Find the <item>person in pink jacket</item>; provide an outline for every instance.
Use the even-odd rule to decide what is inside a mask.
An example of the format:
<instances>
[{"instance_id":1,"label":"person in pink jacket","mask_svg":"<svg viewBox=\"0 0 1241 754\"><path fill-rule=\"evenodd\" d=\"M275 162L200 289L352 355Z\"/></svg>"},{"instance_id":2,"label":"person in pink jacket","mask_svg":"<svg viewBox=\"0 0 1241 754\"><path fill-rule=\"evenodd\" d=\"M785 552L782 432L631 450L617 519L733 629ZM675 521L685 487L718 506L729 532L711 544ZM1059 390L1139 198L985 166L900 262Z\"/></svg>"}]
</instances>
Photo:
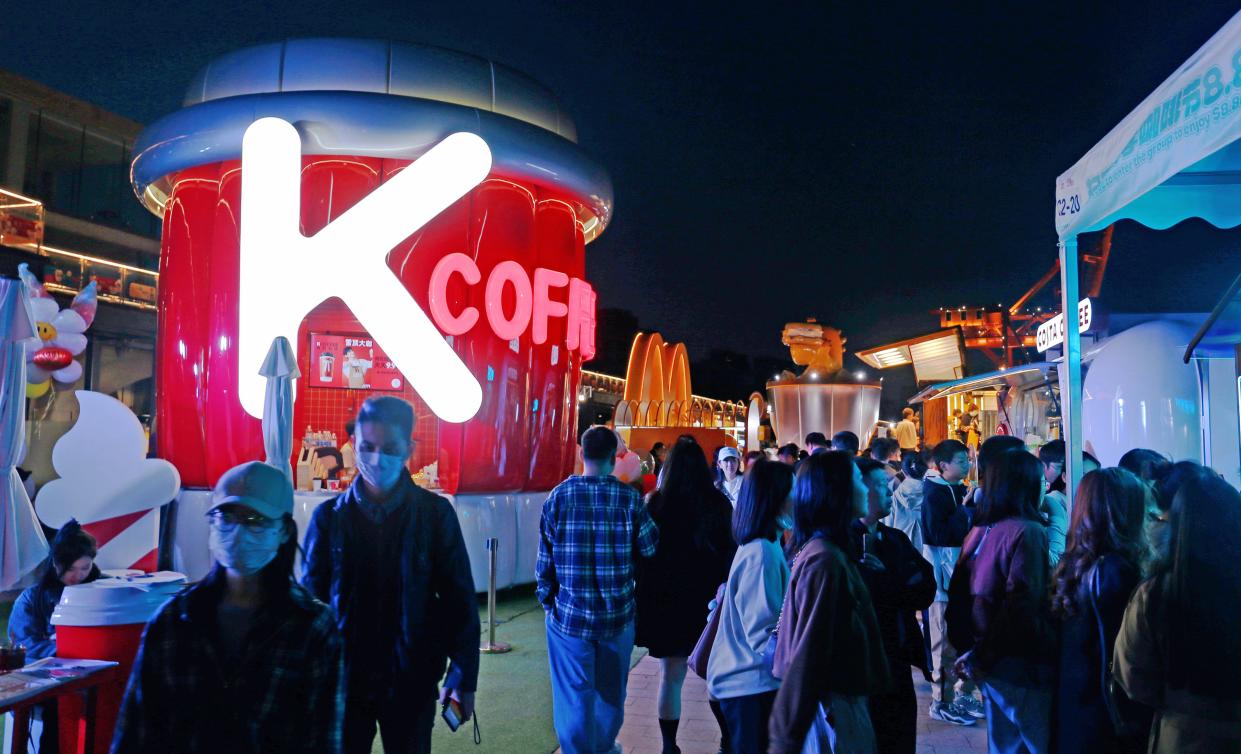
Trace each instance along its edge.
<instances>
[{"instance_id":1,"label":"person in pink jacket","mask_svg":"<svg viewBox=\"0 0 1241 754\"><path fill-rule=\"evenodd\" d=\"M1010 450L986 464L974 528L968 533L950 582L947 612L948 638L958 653L957 673L977 683L984 692L990 752L1007 754L1043 754L1049 750L1055 639L1047 604L1049 575L1047 530L1036 512L1043 493L1043 465L1026 450Z\"/></svg>"}]
</instances>

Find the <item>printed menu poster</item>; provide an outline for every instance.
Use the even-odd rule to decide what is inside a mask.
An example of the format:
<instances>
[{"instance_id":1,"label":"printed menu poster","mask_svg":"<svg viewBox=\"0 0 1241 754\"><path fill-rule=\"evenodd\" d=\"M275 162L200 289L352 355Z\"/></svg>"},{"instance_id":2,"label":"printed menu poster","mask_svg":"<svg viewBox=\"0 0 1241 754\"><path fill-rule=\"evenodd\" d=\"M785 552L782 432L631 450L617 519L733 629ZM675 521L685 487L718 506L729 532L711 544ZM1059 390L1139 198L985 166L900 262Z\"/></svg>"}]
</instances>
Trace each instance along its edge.
<instances>
[{"instance_id":1,"label":"printed menu poster","mask_svg":"<svg viewBox=\"0 0 1241 754\"><path fill-rule=\"evenodd\" d=\"M404 385L403 377L389 359L367 334L336 334L310 333L310 372L309 386L314 387L387 391L401 391Z\"/></svg>"}]
</instances>

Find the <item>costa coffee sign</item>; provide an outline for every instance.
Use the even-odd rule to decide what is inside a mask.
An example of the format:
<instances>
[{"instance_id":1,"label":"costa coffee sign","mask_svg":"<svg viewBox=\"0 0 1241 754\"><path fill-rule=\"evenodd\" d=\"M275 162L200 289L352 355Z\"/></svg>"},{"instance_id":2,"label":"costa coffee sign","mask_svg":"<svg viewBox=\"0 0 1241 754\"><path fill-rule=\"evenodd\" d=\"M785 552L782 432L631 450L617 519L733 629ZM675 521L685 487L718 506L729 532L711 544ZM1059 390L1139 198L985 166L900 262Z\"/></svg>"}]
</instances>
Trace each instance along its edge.
<instances>
[{"instance_id":1,"label":"costa coffee sign","mask_svg":"<svg viewBox=\"0 0 1241 754\"><path fill-rule=\"evenodd\" d=\"M274 337L284 335L295 343L302 318L328 298L339 297L437 416L448 422L464 422L476 414L482 402L482 386L443 336L464 334L485 325L500 339L513 340L529 331L535 345L547 342L549 319L566 318L565 347L589 358L594 355L595 293L586 281L555 270L536 268L531 276L517 260L497 263L484 282L475 260L463 253L449 253L436 264L428 284L429 317L387 265L388 252L482 182L492 167L491 149L477 134L453 133L312 236L300 233L301 143L295 127L278 117L256 120L244 133L242 151L238 349L241 364L260 364ZM242 369L238 379L241 404L250 416L262 416L265 380L250 370ZM455 276L469 286L484 285L484 313L469 305L454 312L446 292Z\"/></svg>"},{"instance_id":2,"label":"costa coffee sign","mask_svg":"<svg viewBox=\"0 0 1241 754\"><path fill-rule=\"evenodd\" d=\"M1064 342L1065 334L1065 319L1062 312L1038 327L1036 334L1036 349L1040 353ZM1080 301L1078 307L1078 330L1082 333L1089 331L1093 323L1093 307L1091 299L1087 298Z\"/></svg>"}]
</instances>

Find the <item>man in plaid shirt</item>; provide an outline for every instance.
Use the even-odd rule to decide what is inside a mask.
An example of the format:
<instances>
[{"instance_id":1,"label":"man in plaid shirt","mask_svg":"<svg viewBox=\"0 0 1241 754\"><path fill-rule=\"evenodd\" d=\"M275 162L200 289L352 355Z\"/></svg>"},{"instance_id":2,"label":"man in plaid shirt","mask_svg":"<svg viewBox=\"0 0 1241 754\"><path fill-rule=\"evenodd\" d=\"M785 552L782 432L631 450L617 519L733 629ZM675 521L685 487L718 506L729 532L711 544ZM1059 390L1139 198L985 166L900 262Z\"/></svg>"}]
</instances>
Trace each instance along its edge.
<instances>
[{"instance_id":1,"label":"man in plaid shirt","mask_svg":"<svg viewBox=\"0 0 1241 754\"><path fill-rule=\"evenodd\" d=\"M598 754L620 750L615 739L622 725L630 658L634 639L634 576L637 557L651 557L655 552L659 533L636 490L611 476L617 445L616 434L606 427L592 427L582 436L583 475L571 477L554 489L544 504L540 525L540 545L536 567L537 595L547 613L546 618L555 728L564 754Z\"/></svg>"}]
</instances>

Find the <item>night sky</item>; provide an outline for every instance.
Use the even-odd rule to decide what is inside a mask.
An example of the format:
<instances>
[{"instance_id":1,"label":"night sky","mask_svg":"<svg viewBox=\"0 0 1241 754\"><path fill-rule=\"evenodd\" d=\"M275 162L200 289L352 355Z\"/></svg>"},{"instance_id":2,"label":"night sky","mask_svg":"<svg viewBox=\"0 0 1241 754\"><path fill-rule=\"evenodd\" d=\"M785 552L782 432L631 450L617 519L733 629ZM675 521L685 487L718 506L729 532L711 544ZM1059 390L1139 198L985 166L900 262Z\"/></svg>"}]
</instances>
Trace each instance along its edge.
<instances>
[{"instance_id":1,"label":"night sky","mask_svg":"<svg viewBox=\"0 0 1241 754\"><path fill-rule=\"evenodd\" d=\"M1054 181L1238 10L1233 3L921 3L901 10L896 3L819 3L695 4L619 2L226 2L27 2L0 27L0 66L145 123L177 108L191 75L215 56L251 44L305 36L365 36L434 44L474 53L525 71L551 88L576 118L580 144L612 172L616 198L615 222L587 251L588 273L603 306L631 309L645 326L687 343L693 359L719 347L767 357L787 354L778 340L782 324L813 315L846 331L850 351L932 331L939 305L1012 302L1055 261ZM1126 222L1117 228L1103 299L1115 311L1208 311L1238 271L1241 237L1194 221L1160 234ZM891 373L887 385L907 395L912 375Z\"/></svg>"}]
</instances>

